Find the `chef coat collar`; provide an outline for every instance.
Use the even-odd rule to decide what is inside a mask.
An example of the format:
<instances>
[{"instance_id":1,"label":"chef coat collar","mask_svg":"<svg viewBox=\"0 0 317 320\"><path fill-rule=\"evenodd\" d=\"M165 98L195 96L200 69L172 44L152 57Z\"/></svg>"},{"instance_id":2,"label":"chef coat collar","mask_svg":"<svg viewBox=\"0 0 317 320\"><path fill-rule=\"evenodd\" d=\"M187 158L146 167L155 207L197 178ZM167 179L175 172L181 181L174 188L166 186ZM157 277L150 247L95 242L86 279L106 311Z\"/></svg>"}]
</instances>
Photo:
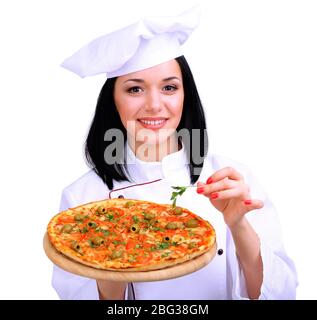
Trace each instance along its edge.
<instances>
[{"instance_id":1,"label":"chef coat collar","mask_svg":"<svg viewBox=\"0 0 317 320\"><path fill-rule=\"evenodd\" d=\"M184 174L184 169L188 170L188 162L184 144L182 143L181 149L176 152L170 154L165 156L161 161L157 161L149 162L143 161L136 157L134 153L128 143L127 141L125 147L126 148L127 162L127 166L130 176L137 182L141 182L150 180L161 179L169 178L177 172Z\"/></svg>"}]
</instances>

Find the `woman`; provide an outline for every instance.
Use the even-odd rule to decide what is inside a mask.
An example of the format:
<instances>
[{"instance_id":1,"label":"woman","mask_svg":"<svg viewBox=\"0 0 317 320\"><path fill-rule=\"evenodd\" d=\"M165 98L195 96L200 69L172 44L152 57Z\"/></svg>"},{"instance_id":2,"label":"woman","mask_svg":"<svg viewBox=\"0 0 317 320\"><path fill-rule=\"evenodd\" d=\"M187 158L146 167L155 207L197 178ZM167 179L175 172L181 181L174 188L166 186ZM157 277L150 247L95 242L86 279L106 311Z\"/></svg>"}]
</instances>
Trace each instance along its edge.
<instances>
[{"instance_id":1,"label":"woman","mask_svg":"<svg viewBox=\"0 0 317 320\"><path fill-rule=\"evenodd\" d=\"M192 13L187 12L170 21L142 20L142 26L147 37L140 38L140 23L117 32L115 39L129 35L129 39L139 38L138 46L131 44L134 51L127 60L111 69L98 59L91 63L91 49L99 55L99 49L112 42L113 36L98 39L70 58L64 65L82 76L103 72L107 73L108 78L100 93L95 114L86 143L86 155L92 170L64 190L60 209L64 210L81 204L106 198L124 197L165 203L169 201L173 185L187 186L194 184L197 188L189 188L178 201L178 205L185 207L211 222L216 229L218 253L211 263L199 271L176 279L162 281L129 284L106 281L96 281L73 275L54 266L53 285L61 298L68 299L288 299L294 299L297 282L295 267L284 251L275 209L250 172L245 166L228 159L208 153L205 131L206 127L204 114L194 80L185 58L179 54L178 47L187 37L194 26ZM122 132L123 142L116 145L116 155L112 155L113 143L107 135L113 128ZM160 51L159 60L154 53L161 47L170 51L165 55ZM117 57L127 56L119 50ZM152 39L148 37L148 31L153 32ZM184 40L184 29L187 33ZM134 30L138 30L137 38ZM82 58L89 55L90 59Z\"/></svg>"}]
</instances>

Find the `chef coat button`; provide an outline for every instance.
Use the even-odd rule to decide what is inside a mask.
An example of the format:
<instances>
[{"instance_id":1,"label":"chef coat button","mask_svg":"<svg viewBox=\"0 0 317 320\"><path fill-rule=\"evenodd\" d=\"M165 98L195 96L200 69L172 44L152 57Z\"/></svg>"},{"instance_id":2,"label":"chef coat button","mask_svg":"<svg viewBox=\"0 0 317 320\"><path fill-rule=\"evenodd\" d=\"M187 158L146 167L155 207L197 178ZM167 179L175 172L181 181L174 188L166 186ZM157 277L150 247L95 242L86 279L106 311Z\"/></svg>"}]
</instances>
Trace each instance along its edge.
<instances>
[{"instance_id":1,"label":"chef coat button","mask_svg":"<svg viewBox=\"0 0 317 320\"><path fill-rule=\"evenodd\" d=\"M222 255L223 253L223 249L219 249L218 251L218 255Z\"/></svg>"},{"instance_id":2,"label":"chef coat button","mask_svg":"<svg viewBox=\"0 0 317 320\"><path fill-rule=\"evenodd\" d=\"M123 195L119 195L118 198L123 199L125 197Z\"/></svg>"}]
</instances>

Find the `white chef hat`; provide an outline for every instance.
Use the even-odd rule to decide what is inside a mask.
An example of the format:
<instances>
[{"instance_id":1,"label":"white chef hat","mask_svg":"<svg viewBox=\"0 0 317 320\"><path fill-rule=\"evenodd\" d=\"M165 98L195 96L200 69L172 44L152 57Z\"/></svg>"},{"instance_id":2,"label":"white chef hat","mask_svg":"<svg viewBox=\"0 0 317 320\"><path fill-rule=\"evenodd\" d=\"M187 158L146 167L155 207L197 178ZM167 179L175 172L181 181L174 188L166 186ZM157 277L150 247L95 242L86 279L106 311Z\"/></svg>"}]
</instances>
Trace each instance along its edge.
<instances>
[{"instance_id":1,"label":"white chef hat","mask_svg":"<svg viewBox=\"0 0 317 320\"><path fill-rule=\"evenodd\" d=\"M90 42L64 61L61 66L75 73L81 77L92 76L102 73L106 73L107 78L110 78L149 68L162 63L173 59L182 55L181 46L187 39L192 32L198 25L200 13L199 7L195 7L177 16L155 17L147 17L135 23L124 28L97 38Z\"/></svg>"}]
</instances>

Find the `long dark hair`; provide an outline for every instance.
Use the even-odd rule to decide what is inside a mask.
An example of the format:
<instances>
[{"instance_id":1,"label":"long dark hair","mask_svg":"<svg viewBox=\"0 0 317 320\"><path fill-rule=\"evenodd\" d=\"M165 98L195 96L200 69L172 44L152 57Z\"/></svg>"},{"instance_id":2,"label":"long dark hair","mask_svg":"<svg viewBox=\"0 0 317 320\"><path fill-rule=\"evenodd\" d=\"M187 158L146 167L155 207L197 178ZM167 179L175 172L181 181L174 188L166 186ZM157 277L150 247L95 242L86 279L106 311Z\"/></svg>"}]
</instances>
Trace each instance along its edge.
<instances>
[{"instance_id":1,"label":"long dark hair","mask_svg":"<svg viewBox=\"0 0 317 320\"><path fill-rule=\"evenodd\" d=\"M85 155L88 164L111 190L113 189L113 180L120 181L129 181L127 166L119 163L109 164L105 161L104 152L107 147L113 141L104 141L105 132L110 129L119 129L124 135L124 142L127 138L127 133L122 123L116 108L113 95L115 82L117 78L111 78L106 80L102 88L98 98L95 114L85 143ZM198 179L203 165L203 161L194 161L193 156L193 137L192 135L193 129L197 129L200 147L201 158L204 159L208 151L208 140L206 132L206 124L205 117L202 105L192 73L184 56L175 58L180 67L183 79L184 97L183 113L177 131L178 132L182 129L187 129L190 134L190 147L185 147L188 160L190 173L191 183L195 183Z\"/></svg>"}]
</instances>

